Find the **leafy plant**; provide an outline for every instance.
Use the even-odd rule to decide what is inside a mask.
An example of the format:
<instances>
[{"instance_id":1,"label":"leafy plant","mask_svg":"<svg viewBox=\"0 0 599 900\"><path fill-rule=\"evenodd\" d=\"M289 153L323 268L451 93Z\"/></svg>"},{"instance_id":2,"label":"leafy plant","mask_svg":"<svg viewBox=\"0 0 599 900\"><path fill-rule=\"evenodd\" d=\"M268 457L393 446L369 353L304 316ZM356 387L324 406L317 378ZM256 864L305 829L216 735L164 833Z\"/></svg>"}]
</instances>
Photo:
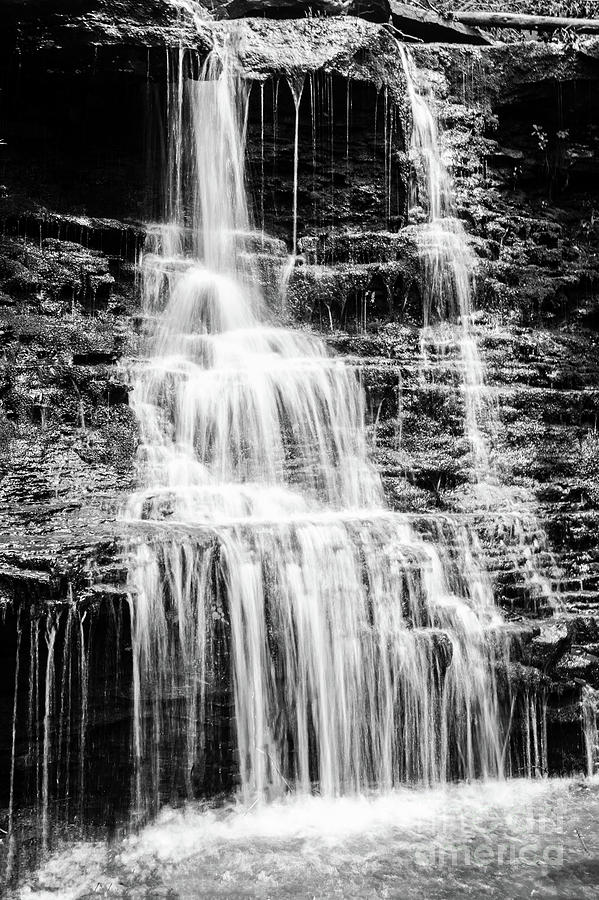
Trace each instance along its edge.
<instances>
[{"instance_id":1,"label":"leafy plant","mask_svg":"<svg viewBox=\"0 0 599 900\"><path fill-rule=\"evenodd\" d=\"M536 140L540 151L546 151L548 146L549 139L546 131L542 126L537 124L533 124L532 129L532 133Z\"/></svg>"}]
</instances>

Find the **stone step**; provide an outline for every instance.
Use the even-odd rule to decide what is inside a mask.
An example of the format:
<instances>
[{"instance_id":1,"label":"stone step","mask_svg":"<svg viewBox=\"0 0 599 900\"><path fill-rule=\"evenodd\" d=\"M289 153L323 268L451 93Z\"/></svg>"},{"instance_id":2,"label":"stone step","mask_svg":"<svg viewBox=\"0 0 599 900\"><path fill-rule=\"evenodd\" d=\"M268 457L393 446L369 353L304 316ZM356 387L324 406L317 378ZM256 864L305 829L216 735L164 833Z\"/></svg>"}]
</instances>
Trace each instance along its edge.
<instances>
[{"instance_id":1,"label":"stone step","mask_svg":"<svg viewBox=\"0 0 599 900\"><path fill-rule=\"evenodd\" d=\"M593 606L599 608L599 591L587 590L581 590L579 591L567 591L558 593L556 596L559 602L568 606L568 608L582 608L586 610Z\"/></svg>"},{"instance_id":2,"label":"stone step","mask_svg":"<svg viewBox=\"0 0 599 900\"><path fill-rule=\"evenodd\" d=\"M595 575L582 575L578 577L572 577L561 579L558 583L559 591L563 593L574 593L583 591L588 592L599 592L599 574Z\"/></svg>"},{"instance_id":3,"label":"stone step","mask_svg":"<svg viewBox=\"0 0 599 900\"><path fill-rule=\"evenodd\" d=\"M555 595L546 596L539 593L532 592L529 585L524 584L502 586L497 592L497 601L499 605L510 610L512 612L529 613L533 612L537 615L550 615L555 603Z\"/></svg>"}]
</instances>

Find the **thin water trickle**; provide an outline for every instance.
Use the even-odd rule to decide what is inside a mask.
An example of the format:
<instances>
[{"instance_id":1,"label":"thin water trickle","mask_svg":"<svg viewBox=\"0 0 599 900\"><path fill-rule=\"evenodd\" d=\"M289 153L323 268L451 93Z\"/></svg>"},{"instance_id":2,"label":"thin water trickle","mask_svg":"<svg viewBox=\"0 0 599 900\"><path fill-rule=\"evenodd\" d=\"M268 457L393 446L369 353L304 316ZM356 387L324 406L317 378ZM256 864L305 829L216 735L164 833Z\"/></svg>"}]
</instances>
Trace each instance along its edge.
<instances>
[{"instance_id":1,"label":"thin water trickle","mask_svg":"<svg viewBox=\"0 0 599 900\"><path fill-rule=\"evenodd\" d=\"M288 75L287 82L293 98L295 115L294 122L293 193L293 215L292 242L292 256L295 257L297 253L298 182L299 150L299 119L300 105L304 87L305 77L302 72L301 76L293 78Z\"/></svg>"},{"instance_id":2,"label":"thin water trickle","mask_svg":"<svg viewBox=\"0 0 599 900\"><path fill-rule=\"evenodd\" d=\"M276 327L257 289L249 249L252 232L244 184L244 128L247 92L236 74L234 56L230 50L210 55L197 80L174 89L170 105L169 184L186 184L186 197L151 236L143 262L144 304L158 316L146 359L138 361L132 404L140 423L139 487L127 507L132 532L130 575L139 812L155 807L176 789L188 794L209 763L215 728L214 703L233 707L229 726L242 796L253 801L293 790L331 796L372 787L388 789L402 781L438 782L450 778L500 775L503 743L495 669L506 657L501 618L468 537L450 523L430 541L417 534L408 518L386 510L380 478L368 460L363 395L354 372L313 336Z\"/></svg>"},{"instance_id":3,"label":"thin water trickle","mask_svg":"<svg viewBox=\"0 0 599 900\"><path fill-rule=\"evenodd\" d=\"M260 216L262 239L264 240L265 225L264 216L265 171L265 151L264 138L265 118L264 95L264 82L260 82L260 87Z\"/></svg>"},{"instance_id":4,"label":"thin water trickle","mask_svg":"<svg viewBox=\"0 0 599 900\"><path fill-rule=\"evenodd\" d=\"M316 180L317 164L316 166L317 150L317 110L316 106L317 92L317 87L315 83L315 73L310 73L308 77L309 81L310 97L311 138L312 160L312 173L311 186L313 197L312 215L315 222L316 221L317 205Z\"/></svg>"},{"instance_id":5,"label":"thin water trickle","mask_svg":"<svg viewBox=\"0 0 599 900\"><path fill-rule=\"evenodd\" d=\"M11 753L9 799L7 839L7 851L5 877L7 883L12 878L15 859L16 843L14 832L15 794L15 777L16 755L17 725L18 696L22 634L22 615L19 609L17 621L17 637L15 659L15 674L13 700L12 721Z\"/></svg>"},{"instance_id":6,"label":"thin water trickle","mask_svg":"<svg viewBox=\"0 0 599 900\"><path fill-rule=\"evenodd\" d=\"M79 833L83 825L83 814L87 804L85 770L89 763L88 750L89 663L91 632L84 629L86 613L77 608L69 586L68 608L60 607L46 611L33 609L18 613L16 620L16 643L15 676L12 715L12 732L7 841L7 852L4 863L4 876L7 883L17 874L25 858L39 850L45 854L51 847L55 825L67 823ZM32 827L28 813L33 811L38 829L33 839L24 835ZM32 809L23 812L23 796L27 797ZM26 737L26 755L18 749Z\"/></svg>"},{"instance_id":7,"label":"thin water trickle","mask_svg":"<svg viewBox=\"0 0 599 900\"><path fill-rule=\"evenodd\" d=\"M49 844L49 791L50 787L49 780L50 776L49 769L51 758L51 729L54 710L54 699L53 695L54 681L54 651L56 640L57 627L55 622L49 621L46 626L47 659L44 684L45 684L43 730L42 777L42 849L47 851Z\"/></svg>"},{"instance_id":8,"label":"thin water trickle","mask_svg":"<svg viewBox=\"0 0 599 900\"><path fill-rule=\"evenodd\" d=\"M589 777L596 773L599 761L599 734L598 723L599 701L599 691L585 684L582 695L582 725L586 759L587 773Z\"/></svg>"}]
</instances>

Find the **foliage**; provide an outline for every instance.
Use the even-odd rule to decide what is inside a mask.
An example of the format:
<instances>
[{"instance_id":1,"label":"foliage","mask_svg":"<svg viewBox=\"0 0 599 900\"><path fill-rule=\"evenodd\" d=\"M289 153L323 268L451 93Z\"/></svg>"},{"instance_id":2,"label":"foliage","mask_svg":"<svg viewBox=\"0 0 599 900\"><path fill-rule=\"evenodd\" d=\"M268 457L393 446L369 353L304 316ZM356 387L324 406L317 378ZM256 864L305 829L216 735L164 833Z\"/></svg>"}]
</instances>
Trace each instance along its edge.
<instances>
[{"instance_id":1,"label":"foliage","mask_svg":"<svg viewBox=\"0 0 599 900\"><path fill-rule=\"evenodd\" d=\"M548 143L548 137L546 132L544 128L537 124L533 124L532 129L532 134L536 139L539 150L543 151L546 150Z\"/></svg>"}]
</instances>

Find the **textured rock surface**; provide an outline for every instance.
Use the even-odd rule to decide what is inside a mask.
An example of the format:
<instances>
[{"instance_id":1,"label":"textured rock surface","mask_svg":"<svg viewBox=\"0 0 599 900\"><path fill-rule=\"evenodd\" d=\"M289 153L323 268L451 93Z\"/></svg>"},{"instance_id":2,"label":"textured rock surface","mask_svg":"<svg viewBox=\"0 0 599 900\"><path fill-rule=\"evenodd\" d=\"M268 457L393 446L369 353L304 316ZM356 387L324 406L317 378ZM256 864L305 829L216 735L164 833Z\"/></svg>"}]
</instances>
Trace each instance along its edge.
<instances>
[{"instance_id":1,"label":"textured rock surface","mask_svg":"<svg viewBox=\"0 0 599 900\"><path fill-rule=\"evenodd\" d=\"M0 586L4 602L13 598L65 599L68 584L74 591L97 580L92 561L98 546L114 538L117 505L114 498L131 482L135 428L127 403L127 375L115 366L130 342L136 232L111 223L44 220L41 215L37 222L38 240L7 235L0 241L0 288L4 302L0 311L3 353L0 365L2 384L2 474L0 492L4 512L0 550ZM104 233L124 249L127 236L131 241L131 259L90 248L90 239L99 246ZM86 236L86 244L42 235L59 228Z\"/></svg>"}]
</instances>

